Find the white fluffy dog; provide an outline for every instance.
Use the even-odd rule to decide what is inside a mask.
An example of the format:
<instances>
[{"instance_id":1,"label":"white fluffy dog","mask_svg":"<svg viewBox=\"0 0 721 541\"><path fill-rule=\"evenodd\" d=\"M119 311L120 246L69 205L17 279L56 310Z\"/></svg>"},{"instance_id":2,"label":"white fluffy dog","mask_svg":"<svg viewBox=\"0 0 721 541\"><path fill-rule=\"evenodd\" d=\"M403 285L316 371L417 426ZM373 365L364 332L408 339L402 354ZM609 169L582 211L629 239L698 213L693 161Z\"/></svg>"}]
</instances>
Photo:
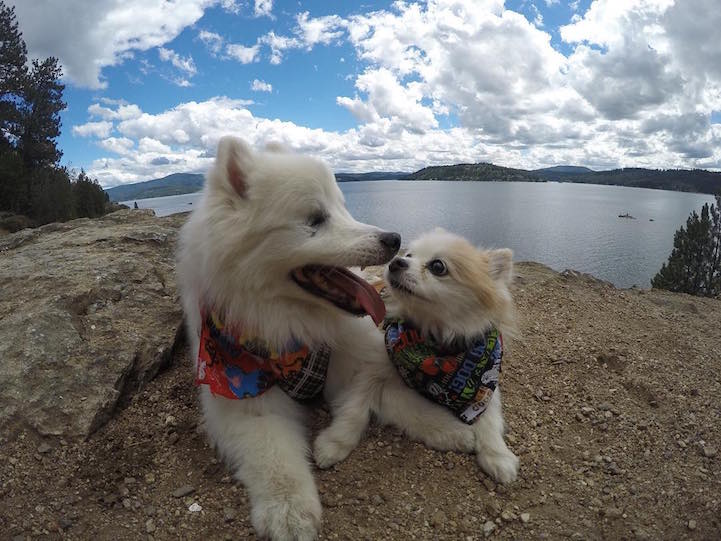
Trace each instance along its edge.
<instances>
[{"instance_id":1,"label":"white fluffy dog","mask_svg":"<svg viewBox=\"0 0 721 541\"><path fill-rule=\"evenodd\" d=\"M420 336L427 337L442 345L463 344L461 351L490 329L496 329L502 333L510 331L513 324L513 305L509 287L512 277L512 252L508 250L478 250L462 238L441 230L435 230L412 243L405 257L396 257L386 269L385 280L389 286L391 298L388 303L389 316L412 321ZM448 408L422 396L403 381L398 371L385 353L369 358L335 406L331 425L319 434L314 445L315 460L320 467L328 467L346 457L359 442L373 412L382 423L392 424L404 430L409 436L437 449L475 452L481 468L500 482L511 482L517 477L518 459L505 445L500 389L496 388L491 395L485 388L485 409L472 424L466 424ZM500 356L497 365L484 374L484 378L497 379ZM382 334L378 332L378 340L383 341Z\"/></svg>"},{"instance_id":2,"label":"white fluffy dog","mask_svg":"<svg viewBox=\"0 0 721 541\"><path fill-rule=\"evenodd\" d=\"M324 395L336 404L343 389L366 359L383 355L383 344L371 319L352 316L369 313L378 321L383 315L382 301L373 288L347 271L344 267L385 264L397 253L401 237L355 221L345 208L343 196L329 168L321 161L271 148L256 153L241 139L226 137L219 142L216 161L207 177L201 200L181 232L178 260L178 277L192 356L196 364L206 319L200 312L212 309L225 323L239 326L272 349L281 349L290 341L331 350ZM321 506L309 463L302 407L275 384L253 398L231 399L212 393L207 385L200 385L200 396L204 426L211 440L249 492L252 523L260 536L278 540L315 538L320 528Z\"/></svg>"}]
</instances>

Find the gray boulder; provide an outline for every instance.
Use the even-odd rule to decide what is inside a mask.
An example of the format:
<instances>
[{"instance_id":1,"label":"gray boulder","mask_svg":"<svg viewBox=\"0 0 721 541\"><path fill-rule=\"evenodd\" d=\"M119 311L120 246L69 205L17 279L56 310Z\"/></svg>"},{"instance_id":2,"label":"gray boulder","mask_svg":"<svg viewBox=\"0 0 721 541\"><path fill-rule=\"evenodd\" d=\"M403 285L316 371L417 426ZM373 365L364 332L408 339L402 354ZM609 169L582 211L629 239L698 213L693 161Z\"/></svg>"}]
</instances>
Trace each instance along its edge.
<instances>
[{"instance_id":1,"label":"gray boulder","mask_svg":"<svg viewBox=\"0 0 721 541\"><path fill-rule=\"evenodd\" d=\"M0 432L6 435L21 426L30 426L43 435L87 436L108 420L119 404L153 377L171 358L171 353L181 332L182 312L176 293L174 270L174 252L178 229L187 215L156 218L152 211L122 210L96 220L82 219L25 230L0 238Z\"/></svg>"}]
</instances>

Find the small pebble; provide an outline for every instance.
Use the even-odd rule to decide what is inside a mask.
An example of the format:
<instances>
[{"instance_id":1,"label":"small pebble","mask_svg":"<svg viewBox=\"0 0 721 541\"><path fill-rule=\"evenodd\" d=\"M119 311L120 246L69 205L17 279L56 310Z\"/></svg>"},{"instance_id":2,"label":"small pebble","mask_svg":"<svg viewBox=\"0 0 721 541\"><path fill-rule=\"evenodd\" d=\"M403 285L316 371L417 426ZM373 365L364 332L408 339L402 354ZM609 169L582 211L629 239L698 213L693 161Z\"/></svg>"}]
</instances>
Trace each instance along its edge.
<instances>
[{"instance_id":1,"label":"small pebble","mask_svg":"<svg viewBox=\"0 0 721 541\"><path fill-rule=\"evenodd\" d=\"M224 521L228 523L234 521L237 515L237 512L232 508L228 507L224 508Z\"/></svg>"},{"instance_id":2,"label":"small pebble","mask_svg":"<svg viewBox=\"0 0 721 541\"><path fill-rule=\"evenodd\" d=\"M524 523L528 523L530 520L530 514L528 513L521 513L520 518L520 520Z\"/></svg>"},{"instance_id":3,"label":"small pebble","mask_svg":"<svg viewBox=\"0 0 721 541\"><path fill-rule=\"evenodd\" d=\"M37 452L41 454L45 454L51 451L52 447L48 444L44 442L42 443L41 443L37 449Z\"/></svg>"},{"instance_id":4,"label":"small pebble","mask_svg":"<svg viewBox=\"0 0 721 541\"><path fill-rule=\"evenodd\" d=\"M689 520L687 525L689 530L694 530L697 528L697 524L695 520Z\"/></svg>"},{"instance_id":5,"label":"small pebble","mask_svg":"<svg viewBox=\"0 0 721 541\"><path fill-rule=\"evenodd\" d=\"M191 485L185 485L173 491L172 495L177 498L180 498L192 494L197 490Z\"/></svg>"},{"instance_id":6,"label":"small pebble","mask_svg":"<svg viewBox=\"0 0 721 541\"><path fill-rule=\"evenodd\" d=\"M447 518L444 512L440 509L435 511L431 517L431 525L437 528L441 526L446 522Z\"/></svg>"},{"instance_id":7,"label":"small pebble","mask_svg":"<svg viewBox=\"0 0 721 541\"><path fill-rule=\"evenodd\" d=\"M156 528L155 524L153 518L149 519L145 522L145 528L147 533L151 533L155 532Z\"/></svg>"},{"instance_id":8,"label":"small pebble","mask_svg":"<svg viewBox=\"0 0 721 541\"><path fill-rule=\"evenodd\" d=\"M483 530L484 534L486 537L488 536L495 530L496 526L494 522L490 521L486 521L483 526Z\"/></svg>"},{"instance_id":9,"label":"small pebble","mask_svg":"<svg viewBox=\"0 0 721 541\"><path fill-rule=\"evenodd\" d=\"M717 450L715 447L711 446L704 446L703 449L703 455L708 458L712 458L717 455Z\"/></svg>"},{"instance_id":10,"label":"small pebble","mask_svg":"<svg viewBox=\"0 0 721 541\"><path fill-rule=\"evenodd\" d=\"M193 502L188 508L189 511L194 513L202 511L202 506L196 502Z\"/></svg>"}]
</instances>

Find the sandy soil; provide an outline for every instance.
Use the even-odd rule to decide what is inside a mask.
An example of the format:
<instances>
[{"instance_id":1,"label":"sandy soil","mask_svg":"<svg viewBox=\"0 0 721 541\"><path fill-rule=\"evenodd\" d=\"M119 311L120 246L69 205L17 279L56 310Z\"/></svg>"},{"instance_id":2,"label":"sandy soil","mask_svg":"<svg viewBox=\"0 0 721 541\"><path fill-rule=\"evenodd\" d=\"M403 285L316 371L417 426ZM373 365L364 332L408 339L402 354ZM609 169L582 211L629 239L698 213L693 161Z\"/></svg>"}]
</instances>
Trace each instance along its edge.
<instances>
[{"instance_id":1,"label":"sandy soil","mask_svg":"<svg viewBox=\"0 0 721 541\"><path fill-rule=\"evenodd\" d=\"M332 470L315 472L324 505L323 539L620 539L721 539L721 302L653 291L621 290L577 273L557 274L537 264L520 264L515 291L522 337L510 343L502 377L509 444L521 458L520 480L508 486L497 486L478 469L473 456L431 451L390 429L373 426L359 448ZM233 482L197 429L198 409L187 361L179 354L174 365L148 385L108 424L84 442L44 439L26 430L0 440L0 539L254 539L245 490ZM310 409L309 425L314 433L330 420L321 403Z\"/></svg>"}]
</instances>

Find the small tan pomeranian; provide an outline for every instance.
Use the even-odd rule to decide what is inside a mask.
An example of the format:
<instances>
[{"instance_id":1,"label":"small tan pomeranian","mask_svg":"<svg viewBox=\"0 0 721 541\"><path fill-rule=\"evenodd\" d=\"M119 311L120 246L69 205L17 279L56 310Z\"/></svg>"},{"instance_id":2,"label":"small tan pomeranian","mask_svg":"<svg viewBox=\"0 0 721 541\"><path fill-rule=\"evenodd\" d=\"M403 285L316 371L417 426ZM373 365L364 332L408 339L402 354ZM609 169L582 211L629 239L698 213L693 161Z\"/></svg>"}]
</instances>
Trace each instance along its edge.
<instances>
[{"instance_id":1,"label":"small tan pomeranian","mask_svg":"<svg viewBox=\"0 0 721 541\"><path fill-rule=\"evenodd\" d=\"M463 238L437 228L413 242L405 255L394 258L386 268L385 279L390 294L387 300L388 316L384 322L386 354L365 363L338 404L334 404L332 424L318 435L314 445L315 461L321 467L328 467L346 457L358 444L373 412L382 423L399 427L409 436L435 449L475 452L481 468L499 482L510 482L516 479L519 461L505 443L500 390L497 386L503 347L502 335L513 332L514 309L509 287L513 274L512 251L507 249L489 250L477 249Z\"/></svg>"}]
</instances>

